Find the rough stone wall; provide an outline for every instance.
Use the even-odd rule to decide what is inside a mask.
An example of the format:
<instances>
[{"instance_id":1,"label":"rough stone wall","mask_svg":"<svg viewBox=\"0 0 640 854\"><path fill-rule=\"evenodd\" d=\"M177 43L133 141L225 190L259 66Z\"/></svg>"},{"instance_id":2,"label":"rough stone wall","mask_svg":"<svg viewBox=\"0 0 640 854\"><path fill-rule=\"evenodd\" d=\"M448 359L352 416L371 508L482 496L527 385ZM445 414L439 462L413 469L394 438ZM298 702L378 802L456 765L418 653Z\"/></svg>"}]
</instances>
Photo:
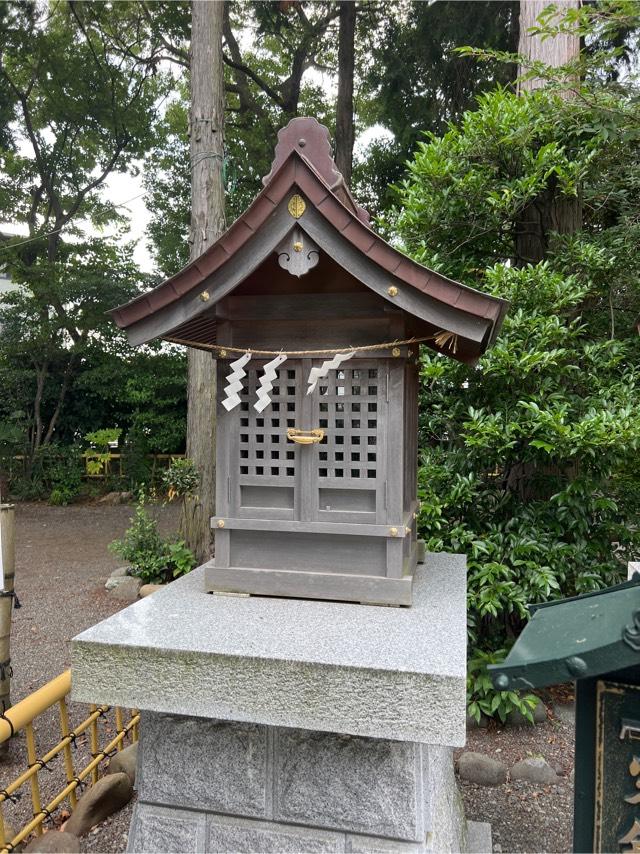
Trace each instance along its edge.
<instances>
[{"instance_id":1,"label":"rough stone wall","mask_svg":"<svg viewBox=\"0 0 640 854\"><path fill-rule=\"evenodd\" d=\"M138 800L129 837L129 852L183 852L396 851L400 852L465 851L463 812L453 773L452 749L413 743L153 713L143 713L138 773Z\"/></svg>"}]
</instances>

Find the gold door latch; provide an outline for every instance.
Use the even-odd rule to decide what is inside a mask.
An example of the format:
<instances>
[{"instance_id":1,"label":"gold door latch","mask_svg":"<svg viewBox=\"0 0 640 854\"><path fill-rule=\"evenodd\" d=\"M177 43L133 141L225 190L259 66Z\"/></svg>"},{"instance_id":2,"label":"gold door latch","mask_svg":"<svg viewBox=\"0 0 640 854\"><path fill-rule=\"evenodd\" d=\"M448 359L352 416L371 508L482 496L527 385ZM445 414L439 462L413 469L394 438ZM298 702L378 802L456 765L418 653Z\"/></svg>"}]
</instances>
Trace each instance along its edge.
<instances>
[{"instance_id":1,"label":"gold door latch","mask_svg":"<svg viewBox=\"0 0 640 854\"><path fill-rule=\"evenodd\" d=\"M303 430L291 427L287 429L287 438L295 443L305 445L315 444L321 442L325 435L324 429L320 428L315 428L311 430Z\"/></svg>"}]
</instances>

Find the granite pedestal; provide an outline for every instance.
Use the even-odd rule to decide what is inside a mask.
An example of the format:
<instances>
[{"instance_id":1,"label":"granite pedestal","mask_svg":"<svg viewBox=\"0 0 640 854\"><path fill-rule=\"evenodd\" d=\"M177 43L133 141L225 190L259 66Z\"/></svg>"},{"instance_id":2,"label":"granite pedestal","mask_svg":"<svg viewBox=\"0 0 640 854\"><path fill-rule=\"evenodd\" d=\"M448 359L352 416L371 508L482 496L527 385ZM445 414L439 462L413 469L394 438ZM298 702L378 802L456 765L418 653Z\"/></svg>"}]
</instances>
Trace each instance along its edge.
<instances>
[{"instance_id":1,"label":"granite pedestal","mask_svg":"<svg viewBox=\"0 0 640 854\"><path fill-rule=\"evenodd\" d=\"M465 742L466 588L464 557L431 553L418 571L412 608L390 608L329 602L204 594L203 568L117 614L73 639L73 699L139 708L143 710L137 784L138 798L129 838L130 852L407 851L467 851L466 826L453 772L452 750Z\"/></svg>"}]
</instances>

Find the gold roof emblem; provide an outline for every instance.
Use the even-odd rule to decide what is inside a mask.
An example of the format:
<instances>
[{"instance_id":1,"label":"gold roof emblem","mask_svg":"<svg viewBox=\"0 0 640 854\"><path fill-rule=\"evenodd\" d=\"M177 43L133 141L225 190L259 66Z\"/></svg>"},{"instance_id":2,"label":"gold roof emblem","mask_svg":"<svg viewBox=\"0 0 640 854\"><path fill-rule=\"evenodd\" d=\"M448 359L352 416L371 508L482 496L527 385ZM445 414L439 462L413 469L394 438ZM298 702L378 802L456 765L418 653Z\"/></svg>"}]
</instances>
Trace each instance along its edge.
<instances>
[{"instance_id":1,"label":"gold roof emblem","mask_svg":"<svg viewBox=\"0 0 640 854\"><path fill-rule=\"evenodd\" d=\"M300 195L296 194L291 197L288 203L288 211L293 218L298 219L304 213L306 206L304 199Z\"/></svg>"}]
</instances>

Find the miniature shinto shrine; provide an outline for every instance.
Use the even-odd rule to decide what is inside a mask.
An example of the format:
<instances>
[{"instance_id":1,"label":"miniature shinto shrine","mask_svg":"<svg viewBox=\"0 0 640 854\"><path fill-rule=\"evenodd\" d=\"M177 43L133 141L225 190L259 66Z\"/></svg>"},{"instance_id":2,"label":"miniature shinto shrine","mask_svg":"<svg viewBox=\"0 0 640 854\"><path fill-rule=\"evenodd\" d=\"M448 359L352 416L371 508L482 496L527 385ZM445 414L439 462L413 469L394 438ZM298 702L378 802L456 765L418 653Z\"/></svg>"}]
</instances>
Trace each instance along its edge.
<instances>
[{"instance_id":1,"label":"miniature shinto shrine","mask_svg":"<svg viewBox=\"0 0 640 854\"><path fill-rule=\"evenodd\" d=\"M473 364L495 340L507 303L431 272L389 245L370 228L368 214L357 205L332 159L328 130L312 118L296 118L279 133L274 162L255 201L203 255L150 292L111 312L134 346L157 338L211 351L218 360L217 477L215 558L206 571L208 590L409 605L416 561L418 349L421 343L446 356Z\"/></svg>"}]
</instances>

